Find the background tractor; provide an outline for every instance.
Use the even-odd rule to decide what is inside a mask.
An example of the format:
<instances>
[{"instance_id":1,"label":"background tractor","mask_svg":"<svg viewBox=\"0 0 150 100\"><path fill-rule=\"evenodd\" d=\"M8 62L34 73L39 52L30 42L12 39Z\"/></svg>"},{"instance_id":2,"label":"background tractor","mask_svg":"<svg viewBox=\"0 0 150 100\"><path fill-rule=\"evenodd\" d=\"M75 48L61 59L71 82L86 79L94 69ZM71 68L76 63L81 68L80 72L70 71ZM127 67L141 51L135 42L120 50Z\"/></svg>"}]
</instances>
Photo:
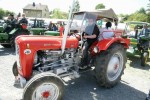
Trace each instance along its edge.
<instances>
[{"instance_id":1,"label":"background tractor","mask_svg":"<svg viewBox=\"0 0 150 100\"><path fill-rule=\"evenodd\" d=\"M31 35L46 35L57 36L61 36L59 35L63 33L60 33L59 29L59 27L57 31L52 31L48 30L48 25L45 25L46 21L45 23L44 19L36 18L31 18L29 19L29 23L28 30L30 31ZM58 26L56 27L60 26L59 20L58 22L54 23ZM63 24L64 26L64 23Z\"/></svg>"},{"instance_id":2,"label":"background tractor","mask_svg":"<svg viewBox=\"0 0 150 100\"><path fill-rule=\"evenodd\" d=\"M11 27L13 26L6 24L8 23L4 23L3 26L0 26L0 43L3 47L7 48L14 47L15 49L15 38L20 35L29 35L29 31L25 28L27 28L27 25L23 24L15 24L13 27L14 28L6 32L4 32L5 28L10 27Z\"/></svg>"},{"instance_id":3,"label":"background tractor","mask_svg":"<svg viewBox=\"0 0 150 100\"><path fill-rule=\"evenodd\" d=\"M125 28L128 37L130 40L130 45L128 50L127 48L127 54L131 56L140 56L141 66L145 66L146 62L147 63L149 56L149 50L150 44L149 46L150 37L140 36L139 35L142 29L144 24L150 25L149 23L143 22L137 22L134 21L126 23L126 30Z\"/></svg>"}]
</instances>

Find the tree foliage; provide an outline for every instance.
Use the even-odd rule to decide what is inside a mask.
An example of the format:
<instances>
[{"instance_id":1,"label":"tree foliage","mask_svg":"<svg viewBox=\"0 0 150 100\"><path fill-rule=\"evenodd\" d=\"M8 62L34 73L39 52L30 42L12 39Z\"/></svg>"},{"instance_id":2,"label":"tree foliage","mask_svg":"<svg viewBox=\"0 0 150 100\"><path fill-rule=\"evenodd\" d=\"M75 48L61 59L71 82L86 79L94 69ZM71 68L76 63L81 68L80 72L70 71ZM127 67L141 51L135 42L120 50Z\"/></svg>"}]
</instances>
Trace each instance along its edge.
<instances>
[{"instance_id":1,"label":"tree foliage","mask_svg":"<svg viewBox=\"0 0 150 100\"><path fill-rule=\"evenodd\" d=\"M149 3L147 5L148 9L146 10L150 12L150 0L149 1Z\"/></svg>"},{"instance_id":2,"label":"tree foliage","mask_svg":"<svg viewBox=\"0 0 150 100\"><path fill-rule=\"evenodd\" d=\"M101 3L97 5L96 5L95 9L97 10L98 9L104 9L105 7L105 5Z\"/></svg>"},{"instance_id":3,"label":"tree foliage","mask_svg":"<svg viewBox=\"0 0 150 100\"><path fill-rule=\"evenodd\" d=\"M7 10L3 10L1 7L0 9L0 19L1 19L9 14L13 14L15 13Z\"/></svg>"},{"instance_id":4,"label":"tree foliage","mask_svg":"<svg viewBox=\"0 0 150 100\"><path fill-rule=\"evenodd\" d=\"M128 21L138 21L147 22L148 16L146 14L142 13L133 13L135 14L131 14L128 19Z\"/></svg>"},{"instance_id":5,"label":"tree foliage","mask_svg":"<svg viewBox=\"0 0 150 100\"><path fill-rule=\"evenodd\" d=\"M128 15L120 14L119 17L123 18L119 21L121 22L130 21L136 21L149 22L150 24L150 12L146 13L146 10L144 8L140 8L140 9L136 11L132 14Z\"/></svg>"},{"instance_id":6,"label":"tree foliage","mask_svg":"<svg viewBox=\"0 0 150 100\"><path fill-rule=\"evenodd\" d=\"M68 14L64 12L60 11L60 9L59 8L55 8L51 13L51 18L63 19L67 19L67 16Z\"/></svg>"},{"instance_id":7,"label":"tree foliage","mask_svg":"<svg viewBox=\"0 0 150 100\"><path fill-rule=\"evenodd\" d=\"M74 5L73 12L77 12L80 11L80 5L78 0L76 0Z\"/></svg>"},{"instance_id":8,"label":"tree foliage","mask_svg":"<svg viewBox=\"0 0 150 100\"><path fill-rule=\"evenodd\" d=\"M143 7L139 9L136 13L139 13L146 14L146 11Z\"/></svg>"},{"instance_id":9,"label":"tree foliage","mask_svg":"<svg viewBox=\"0 0 150 100\"><path fill-rule=\"evenodd\" d=\"M2 19L5 14L4 10L0 8L0 19Z\"/></svg>"},{"instance_id":10,"label":"tree foliage","mask_svg":"<svg viewBox=\"0 0 150 100\"><path fill-rule=\"evenodd\" d=\"M147 16L147 22L149 22L150 24L150 12L148 12L147 14L148 18Z\"/></svg>"},{"instance_id":11,"label":"tree foliage","mask_svg":"<svg viewBox=\"0 0 150 100\"><path fill-rule=\"evenodd\" d=\"M126 14L121 14L117 16L120 17L120 22L122 23L128 20L128 19L130 15Z\"/></svg>"},{"instance_id":12,"label":"tree foliage","mask_svg":"<svg viewBox=\"0 0 150 100\"><path fill-rule=\"evenodd\" d=\"M62 12L59 8L55 8L51 13L51 18L65 19L69 18L68 17L68 13ZM80 5L78 0L76 0L75 4L74 5L73 12L78 12L80 9ZM69 6L69 8L70 8L70 7ZM70 11L69 10L69 12L70 12Z\"/></svg>"}]
</instances>

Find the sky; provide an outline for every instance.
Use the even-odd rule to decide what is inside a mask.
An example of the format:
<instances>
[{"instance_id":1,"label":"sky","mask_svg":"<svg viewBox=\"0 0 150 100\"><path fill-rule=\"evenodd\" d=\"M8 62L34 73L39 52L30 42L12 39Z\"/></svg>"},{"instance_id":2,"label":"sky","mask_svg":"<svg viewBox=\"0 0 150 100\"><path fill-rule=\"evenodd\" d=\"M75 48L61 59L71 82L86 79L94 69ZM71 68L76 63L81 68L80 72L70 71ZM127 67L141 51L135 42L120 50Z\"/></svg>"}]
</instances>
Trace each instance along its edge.
<instances>
[{"instance_id":1,"label":"sky","mask_svg":"<svg viewBox=\"0 0 150 100\"><path fill-rule=\"evenodd\" d=\"M142 7L145 7L143 8L147 9L147 4L150 3L150 1L148 0L78 0L80 5L80 10L94 10L96 5L100 3L103 3L104 4L106 8L112 8L115 12L117 14L129 14L133 13L138 10ZM51 11L56 8L58 8L62 10L63 11L67 12L69 11L69 7L72 3L72 0L0 0L0 8L3 8L4 10L8 10L12 11L16 13L23 12L23 8L28 4L33 4L31 3L35 2L35 4L39 4L40 3L46 5L48 5L49 10Z\"/></svg>"}]
</instances>

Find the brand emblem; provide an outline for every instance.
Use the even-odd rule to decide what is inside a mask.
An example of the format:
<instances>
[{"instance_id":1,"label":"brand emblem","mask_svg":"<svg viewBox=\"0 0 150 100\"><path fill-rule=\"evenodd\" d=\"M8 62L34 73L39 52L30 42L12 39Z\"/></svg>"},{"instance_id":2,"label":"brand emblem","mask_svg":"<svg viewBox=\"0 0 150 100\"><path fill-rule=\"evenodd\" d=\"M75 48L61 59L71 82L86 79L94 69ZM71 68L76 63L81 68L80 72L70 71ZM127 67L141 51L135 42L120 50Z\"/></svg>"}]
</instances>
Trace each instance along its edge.
<instances>
[{"instance_id":1,"label":"brand emblem","mask_svg":"<svg viewBox=\"0 0 150 100\"><path fill-rule=\"evenodd\" d=\"M24 52L24 54L28 55L31 54L31 50L29 49L25 49Z\"/></svg>"}]
</instances>

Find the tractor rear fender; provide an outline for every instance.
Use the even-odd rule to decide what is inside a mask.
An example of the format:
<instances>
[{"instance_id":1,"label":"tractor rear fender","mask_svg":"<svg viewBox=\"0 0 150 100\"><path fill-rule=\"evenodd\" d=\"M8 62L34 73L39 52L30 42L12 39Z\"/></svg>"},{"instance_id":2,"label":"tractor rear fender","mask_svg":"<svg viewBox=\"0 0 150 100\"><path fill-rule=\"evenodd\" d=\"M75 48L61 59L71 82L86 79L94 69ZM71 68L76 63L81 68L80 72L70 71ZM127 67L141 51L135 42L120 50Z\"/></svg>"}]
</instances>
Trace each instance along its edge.
<instances>
[{"instance_id":1,"label":"tractor rear fender","mask_svg":"<svg viewBox=\"0 0 150 100\"><path fill-rule=\"evenodd\" d=\"M107 38L109 39L105 39L98 41L98 42L93 44L91 47L92 51L94 51L95 46L98 50L97 54L98 53L101 51L106 50L114 43L118 43L124 45L124 48L129 48L130 39L129 41L129 39L119 38Z\"/></svg>"}]
</instances>

